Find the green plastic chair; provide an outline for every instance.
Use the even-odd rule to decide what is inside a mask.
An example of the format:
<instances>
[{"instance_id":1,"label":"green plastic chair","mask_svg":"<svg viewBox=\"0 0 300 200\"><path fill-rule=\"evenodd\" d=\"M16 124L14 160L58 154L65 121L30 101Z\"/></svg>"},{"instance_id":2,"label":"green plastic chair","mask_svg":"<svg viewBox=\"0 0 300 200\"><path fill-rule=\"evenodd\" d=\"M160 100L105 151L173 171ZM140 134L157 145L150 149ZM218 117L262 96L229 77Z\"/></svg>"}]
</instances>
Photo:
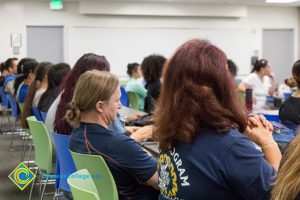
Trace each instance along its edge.
<instances>
[{"instance_id":1,"label":"green plastic chair","mask_svg":"<svg viewBox=\"0 0 300 200\"><path fill-rule=\"evenodd\" d=\"M139 110L139 106L138 97L136 93L131 91L127 91L127 94L129 102L129 107L133 109Z\"/></svg>"},{"instance_id":2,"label":"green plastic chair","mask_svg":"<svg viewBox=\"0 0 300 200\"><path fill-rule=\"evenodd\" d=\"M100 200L99 194L98 194L96 186L92 178L85 178L87 179L79 178L75 178L80 176L91 177L90 173L86 169L82 169L70 175L67 181L70 186L72 194L74 200L83 200L81 199L88 200Z\"/></svg>"},{"instance_id":3,"label":"green plastic chair","mask_svg":"<svg viewBox=\"0 0 300 200\"><path fill-rule=\"evenodd\" d=\"M118 200L118 194L115 182L113 177L104 159L99 155L93 155L77 153L72 151L70 151L71 153L76 166L77 170L86 169L87 169L92 176L98 192L99 196L101 200Z\"/></svg>"},{"instance_id":4,"label":"green plastic chair","mask_svg":"<svg viewBox=\"0 0 300 200\"><path fill-rule=\"evenodd\" d=\"M43 122L37 120L34 116L31 116L26 118L28 123L34 146L35 158L35 163L38 167L38 168L35 172L36 175L38 171L44 175L46 175L46 179L43 190L41 195L41 199L43 198L45 189L52 171L52 146L51 139ZM32 183L30 195L29 199L31 199L34 183L37 180L35 179Z\"/></svg>"}]
</instances>

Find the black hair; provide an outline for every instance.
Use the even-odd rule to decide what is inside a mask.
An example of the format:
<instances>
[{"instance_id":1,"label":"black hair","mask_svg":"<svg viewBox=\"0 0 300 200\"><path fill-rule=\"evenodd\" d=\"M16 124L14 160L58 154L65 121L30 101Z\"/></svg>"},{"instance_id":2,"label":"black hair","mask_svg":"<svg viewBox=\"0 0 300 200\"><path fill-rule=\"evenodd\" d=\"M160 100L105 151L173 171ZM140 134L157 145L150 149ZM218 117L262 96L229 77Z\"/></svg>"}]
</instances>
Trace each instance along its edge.
<instances>
[{"instance_id":1,"label":"black hair","mask_svg":"<svg viewBox=\"0 0 300 200\"><path fill-rule=\"evenodd\" d=\"M162 72L163 67L166 61L166 58L160 55L155 55L155 54L145 57L141 65L141 67L144 78L147 82L147 84L149 84L155 82L160 79Z\"/></svg>"},{"instance_id":2,"label":"black hair","mask_svg":"<svg viewBox=\"0 0 300 200\"><path fill-rule=\"evenodd\" d=\"M17 69L17 74L14 85L14 95L16 95L19 85L27 78L30 73L34 73L34 71L36 67L38 64L35 59L29 58L22 58L18 64Z\"/></svg>"},{"instance_id":3,"label":"black hair","mask_svg":"<svg viewBox=\"0 0 300 200\"><path fill-rule=\"evenodd\" d=\"M9 67L12 67L13 63L13 61L15 61L19 59L15 57L11 58L8 58L5 62L5 67L8 71Z\"/></svg>"},{"instance_id":4,"label":"black hair","mask_svg":"<svg viewBox=\"0 0 300 200\"><path fill-rule=\"evenodd\" d=\"M231 59L227 59L227 65L229 70L233 77L235 77L237 74L238 69L237 66Z\"/></svg>"},{"instance_id":5,"label":"black hair","mask_svg":"<svg viewBox=\"0 0 300 200\"><path fill-rule=\"evenodd\" d=\"M265 59L259 59L261 60L256 60L256 62L255 62L252 70L251 73L255 72L259 72L262 68L264 68L268 65L268 61Z\"/></svg>"},{"instance_id":6,"label":"black hair","mask_svg":"<svg viewBox=\"0 0 300 200\"><path fill-rule=\"evenodd\" d=\"M60 92L60 90L59 86L63 79L71 69L69 65L65 63L59 63L51 67L51 68L48 73L48 85L47 89L43 94L40 99L38 107L41 111L46 112L47 112L51 105ZM50 101L50 99L53 100L53 101ZM52 97L55 96L55 98Z\"/></svg>"},{"instance_id":7,"label":"black hair","mask_svg":"<svg viewBox=\"0 0 300 200\"><path fill-rule=\"evenodd\" d=\"M51 68L48 73L48 88L49 90L55 87L58 87L65 76L70 70L71 69L69 65L65 63L58 63Z\"/></svg>"},{"instance_id":8,"label":"black hair","mask_svg":"<svg viewBox=\"0 0 300 200\"><path fill-rule=\"evenodd\" d=\"M2 76L3 71L6 70L5 65L6 64L2 62L1 64L0 62L0 70Z\"/></svg>"},{"instance_id":9,"label":"black hair","mask_svg":"<svg viewBox=\"0 0 300 200\"><path fill-rule=\"evenodd\" d=\"M132 76L134 71L136 71L139 65L138 63L129 63L127 66L127 73L131 78Z\"/></svg>"}]
</instances>

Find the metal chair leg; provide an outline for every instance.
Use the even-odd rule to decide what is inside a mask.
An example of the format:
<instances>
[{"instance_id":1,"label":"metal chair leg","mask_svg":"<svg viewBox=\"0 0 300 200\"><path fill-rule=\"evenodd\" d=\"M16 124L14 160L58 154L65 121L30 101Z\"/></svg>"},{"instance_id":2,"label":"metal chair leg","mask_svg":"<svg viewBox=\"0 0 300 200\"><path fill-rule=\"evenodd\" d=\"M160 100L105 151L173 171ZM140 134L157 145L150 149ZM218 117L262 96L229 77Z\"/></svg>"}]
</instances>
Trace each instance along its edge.
<instances>
[{"instance_id":1,"label":"metal chair leg","mask_svg":"<svg viewBox=\"0 0 300 200\"><path fill-rule=\"evenodd\" d=\"M44 195L45 191L49 178L49 176L47 176L45 186L44 184L43 190L41 196L41 200L43 200Z\"/></svg>"},{"instance_id":2,"label":"metal chair leg","mask_svg":"<svg viewBox=\"0 0 300 200\"><path fill-rule=\"evenodd\" d=\"M33 186L34 188L35 178L32 183L29 197L29 200L31 200L32 196ZM35 173L35 177L37 175L38 169L36 169Z\"/></svg>"}]
</instances>

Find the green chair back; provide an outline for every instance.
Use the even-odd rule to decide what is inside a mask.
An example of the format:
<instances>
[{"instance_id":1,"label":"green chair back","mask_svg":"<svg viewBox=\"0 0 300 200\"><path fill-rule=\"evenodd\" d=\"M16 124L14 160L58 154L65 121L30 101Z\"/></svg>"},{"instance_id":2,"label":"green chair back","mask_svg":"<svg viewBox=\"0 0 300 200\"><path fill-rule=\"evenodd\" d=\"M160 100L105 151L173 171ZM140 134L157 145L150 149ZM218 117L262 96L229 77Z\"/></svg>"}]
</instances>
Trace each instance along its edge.
<instances>
[{"instance_id":1,"label":"green chair back","mask_svg":"<svg viewBox=\"0 0 300 200\"><path fill-rule=\"evenodd\" d=\"M104 159L99 155L94 155L84 154L73 152L71 151L72 156L76 166L77 170L86 169L87 169L92 176L101 200L118 200L118 194L115 182L113 177Z\"/></svg>"},{"instance_id":2,"label":"green chair back","mask_svg":"<svg viewBox=\"0 0 300 200\"><path fill-rule=\"evenodd\" d=\"M51 139L43 122L37 120L34 116L31 116L26 118L29 126L30 132L32 136L34 146L35 156L35 163L43 173L51 174L52 170L52 148Z\"/></svg>"},{"instance_id":3,"label":"green chair back","mask_svg":"<svg viewBox=\"0 0 300 200\"><path fill-rule=\"evenodd\" d=\"M136 93L131 91L127 91L127 94L129 102L129 107L134 109L139 110L139 106L138 97Z\"/></svg>"},{"instance_id":4,"label":"green chair back","mask_svg":"<svg viewBox=\"0 0 300 200\"><path fill-rule=\"evenodd\" d=\"M82 169L70 175L67 181L71 189L72 195L74 200L100 200L99 194L98 194L96 186L90 174L87 169ZM79 178L81 177L88 177L86 178Z\"/></svg>"}]
</instances>

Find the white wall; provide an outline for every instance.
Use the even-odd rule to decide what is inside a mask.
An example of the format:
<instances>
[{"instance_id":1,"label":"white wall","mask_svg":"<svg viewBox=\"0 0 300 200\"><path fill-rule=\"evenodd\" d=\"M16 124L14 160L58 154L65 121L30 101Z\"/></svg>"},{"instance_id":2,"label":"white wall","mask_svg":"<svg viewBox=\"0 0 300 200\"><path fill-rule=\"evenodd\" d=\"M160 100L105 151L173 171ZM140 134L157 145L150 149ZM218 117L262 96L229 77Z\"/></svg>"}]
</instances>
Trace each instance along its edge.
<instances>
[{"instance_id":1,"label":"white wall","mask_svg":"<svg viewBox=\"0 0 300 200\"><path fill-rule=\"evenodd\" d=\"M10 44L10 33L21 33L23 45L21 48L20 54L16 57L22 57L26 56L26 25L63 25L65 28L65 42L64 47L65 61L74 64L74 60L69 52L74 52L74 47L80 49L83 44L78 40L74 45L74 41L70 39L68 35L69 31L77 27L116 28L135 28L178 29L223 30L241 30L248 33L249 41L245 41L247 50L251 56L256 54L261 57L262 51L262 29L268 28L279 29L294 29L295 33L295 41L299 41L298 29L299 25L297 8L281 7L257 7L251 6L247 7L247 16L239 18L222 18L200 17L161 17L141 16L85 15L79 14L79 6L77 2L72 2L64 3L64 10L60 11L53 11L49 10L49 6L47 1L43 2L25 1L27 2L10 0L0 2L0 61L4 61L8 57L13 56ZM250 71L250 66L246 64L249 61L237 62L240 68L240 74L245 74ZM126 66L112 66L112 71L118 75L122 76L126 76L125 69ZM299 44L295 45L294 59L298 59L298 50ZM136 60L128 60L127 62L137 61L141 63L141 57ZM230 56L235 60L238 60L239 55ZM213 7L208 8L213 10Z\"/></svg>"}]
</instances>

